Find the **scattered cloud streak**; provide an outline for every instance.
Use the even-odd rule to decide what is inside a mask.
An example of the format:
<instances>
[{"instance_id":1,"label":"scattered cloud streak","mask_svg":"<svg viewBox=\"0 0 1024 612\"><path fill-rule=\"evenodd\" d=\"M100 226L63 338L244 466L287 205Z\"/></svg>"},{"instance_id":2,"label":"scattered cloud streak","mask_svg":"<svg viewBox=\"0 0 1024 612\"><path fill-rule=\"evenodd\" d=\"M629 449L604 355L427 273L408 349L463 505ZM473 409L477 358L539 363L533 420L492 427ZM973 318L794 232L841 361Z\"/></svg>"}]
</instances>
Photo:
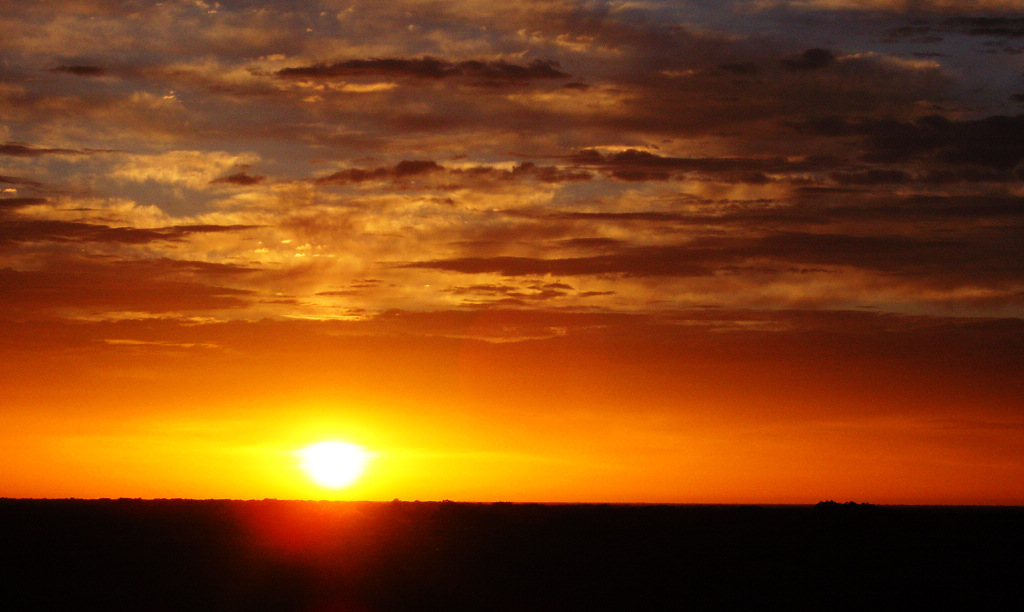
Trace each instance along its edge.
<instances>
[{"instance_id":1,"label":"scattered cloud streak","mask_svg":"<svg viewBox=\"0 0 1024 612\"><path fill-rule=\"evenodd\" d=\"M34 146L18 143L6 143L0 145L0 155L19 157L37 157L45 155L79 155L88 152L78 150L58 148L34 147Z\"/></svg>"},{"instance_id":2,"label":"scattered cloud streak","mask_svg":"<svg viewBox=\"0 0 1024 612\"><path fill-rule=\"evenodd\" d=\"M563 79L571 76L559 70L557 62L546 60L534 60L525 65L502 60L468 60L453 62L429 56L419 58L391 58L357 59L295 67L283 68L277 71L276 75L281 78L328 79L351 77L373 77L388 78L439 79L462 78L481 84L507 84L541 79Z\"/></svg>"},{"instance_id":3,"label":"scattered cloud streak","mask_svg":"<svg viewBox=\"0 0 1024 612\"><path fill-rule=\"evenodd\" d=\"M51 72L68 74L77 76L90 77L101 76L106 72L102 67L89 65L62 65L51 69Z\"/></svg>"}]
</instances>

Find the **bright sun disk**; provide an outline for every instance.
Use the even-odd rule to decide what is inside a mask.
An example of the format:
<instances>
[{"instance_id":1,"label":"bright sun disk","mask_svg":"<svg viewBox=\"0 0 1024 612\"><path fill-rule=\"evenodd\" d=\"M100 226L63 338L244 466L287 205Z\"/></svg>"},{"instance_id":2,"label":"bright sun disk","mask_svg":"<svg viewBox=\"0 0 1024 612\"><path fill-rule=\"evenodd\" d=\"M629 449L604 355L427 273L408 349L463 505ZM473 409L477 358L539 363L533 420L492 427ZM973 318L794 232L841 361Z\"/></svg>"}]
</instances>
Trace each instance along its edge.
<instances>
[{"instance_id":1,"label":"bright sun disk","mask_svg":"<svg viewBox=\"0 0 1024 612\"><path fill-rule=\"evenodd\" d=\"M325 441L312 444L298 451L302 461L301 466L313 481L326 488L337 489L343 488L355 482L363 473L371 455L365 448L352 443L333 441Z\"/></svg>"}]
</instances>

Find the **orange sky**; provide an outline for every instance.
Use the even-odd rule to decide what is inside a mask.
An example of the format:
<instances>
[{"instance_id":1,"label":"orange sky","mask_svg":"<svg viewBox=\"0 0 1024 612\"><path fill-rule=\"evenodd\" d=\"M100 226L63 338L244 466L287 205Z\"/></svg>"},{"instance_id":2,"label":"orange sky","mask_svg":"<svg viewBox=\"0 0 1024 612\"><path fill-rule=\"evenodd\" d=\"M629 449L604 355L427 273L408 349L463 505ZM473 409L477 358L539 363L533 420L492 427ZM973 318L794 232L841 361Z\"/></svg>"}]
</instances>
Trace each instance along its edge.
<instances>
[{"instance_id":1,"label":"orange sky","mask_svg":"<svg viewBox=\"0 0 1024 612\"><path fill-rule=\"evenodd\" d=\"M152 6L104 0L0 8L0 411L0 497L294 498L725 503L811 503L825 499L891 503L1024 504L1024 82L1024 16L995 0L971 12L947 2L898 3L764 2L539 3L498 12L477 2L430 3L173 1ZM322 489L301 472L295 450L324 438L356 442L375 454L363 479L341 492Z\"/></svg>"}]
</instances>

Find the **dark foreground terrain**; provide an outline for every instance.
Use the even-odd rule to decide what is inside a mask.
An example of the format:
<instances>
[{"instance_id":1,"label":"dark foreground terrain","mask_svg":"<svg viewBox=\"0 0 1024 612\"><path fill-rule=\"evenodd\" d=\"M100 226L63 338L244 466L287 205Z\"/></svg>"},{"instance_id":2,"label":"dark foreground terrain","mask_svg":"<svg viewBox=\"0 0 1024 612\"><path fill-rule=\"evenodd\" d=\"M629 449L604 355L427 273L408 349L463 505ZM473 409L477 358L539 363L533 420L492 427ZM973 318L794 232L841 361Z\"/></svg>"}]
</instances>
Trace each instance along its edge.
<instances>
[{"instance_id":1,"label":"dark foreground terrain","mask_svg":"<svg viewBox=\"0 0 1024 612\"><path fill-rule=\"evenodd\" d=\"M458 610L865 609L1024 609L1024 508L880 507L829 503L805 507L557 505L408 502L377 503L155 500L0 500L0 550L8 568L0 578L0 610Z\"/></svg>"}]
</instances>

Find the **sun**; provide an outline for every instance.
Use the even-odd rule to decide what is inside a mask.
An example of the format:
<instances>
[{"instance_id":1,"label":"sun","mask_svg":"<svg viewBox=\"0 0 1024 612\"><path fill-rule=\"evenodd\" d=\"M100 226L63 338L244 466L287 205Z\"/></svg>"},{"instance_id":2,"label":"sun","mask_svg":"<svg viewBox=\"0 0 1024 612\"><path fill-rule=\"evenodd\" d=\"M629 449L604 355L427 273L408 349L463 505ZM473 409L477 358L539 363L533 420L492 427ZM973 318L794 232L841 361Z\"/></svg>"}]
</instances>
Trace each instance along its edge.
<instances>
[{"instance_id":1,"label":"sun","mask_svg":"<svg viewBox=\"0 0 1024 612\"><path fill-rule=\"evenodd\" d=\"M365 448L352 443L336 441L322 441L305 447L296 452L301 459L301 466L312 480L325 488L340 489L348 486L355 482L364 472L371 455Z\"/></svg>"}]
</instances>

